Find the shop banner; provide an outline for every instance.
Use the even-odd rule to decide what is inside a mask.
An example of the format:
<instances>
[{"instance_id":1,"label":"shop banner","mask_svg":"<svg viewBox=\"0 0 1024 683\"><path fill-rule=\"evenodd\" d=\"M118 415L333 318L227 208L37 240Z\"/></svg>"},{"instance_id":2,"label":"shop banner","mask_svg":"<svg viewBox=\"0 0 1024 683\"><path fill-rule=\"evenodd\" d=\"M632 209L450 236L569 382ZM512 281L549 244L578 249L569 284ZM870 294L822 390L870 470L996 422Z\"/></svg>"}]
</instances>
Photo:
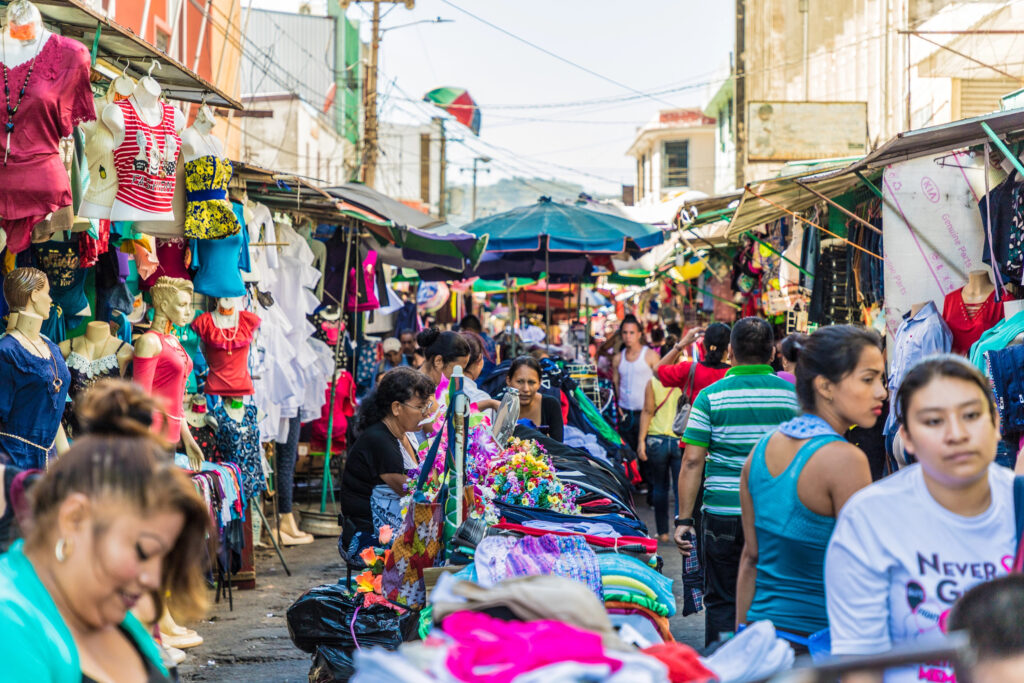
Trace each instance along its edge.
<instances>
[{"instance_id":1,"label":"shop banner","mask_svg":"<svg viewBox=\"0 0 1024 683\"><path fill-rule=\"evenodd\" d=\"M988 268L982 260L984 228L978 208L978 198L984 196L984 170L965 153L958 157L949 157L948 163L971 167L940 166L929 156L892 165L885 169L882 181L884 197L883 208L883 233L885 264L885 310L887 331L891 341L904 316L914 303L933 301L941 312L946 294L965 286L969 271ZM989 184L993 188L1000 180L996 176Z\"/></svg>"}]
</instances>

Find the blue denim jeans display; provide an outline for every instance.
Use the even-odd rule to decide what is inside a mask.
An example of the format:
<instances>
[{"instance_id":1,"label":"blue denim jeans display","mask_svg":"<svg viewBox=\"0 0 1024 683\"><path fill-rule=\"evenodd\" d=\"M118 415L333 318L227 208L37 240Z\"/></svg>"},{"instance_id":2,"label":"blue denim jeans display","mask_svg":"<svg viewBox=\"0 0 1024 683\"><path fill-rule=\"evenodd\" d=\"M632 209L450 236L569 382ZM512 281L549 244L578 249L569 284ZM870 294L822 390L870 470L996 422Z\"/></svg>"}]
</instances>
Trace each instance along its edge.
<instances>
[{"instance_id":1,"label":"blue denim jeans display","mask_svg":"<svg viewBox=\"0 0 1024 683\"><path fill-rule=\"evenodd\" d=\"M669 509L669 488L673 490L676 512L678 508L678 480L681 467L682 453L678 436L648 436L646 440L647 466L652 492L657 533L662 534L669 533L668 517Z\"/></svg>"}]
</instances>

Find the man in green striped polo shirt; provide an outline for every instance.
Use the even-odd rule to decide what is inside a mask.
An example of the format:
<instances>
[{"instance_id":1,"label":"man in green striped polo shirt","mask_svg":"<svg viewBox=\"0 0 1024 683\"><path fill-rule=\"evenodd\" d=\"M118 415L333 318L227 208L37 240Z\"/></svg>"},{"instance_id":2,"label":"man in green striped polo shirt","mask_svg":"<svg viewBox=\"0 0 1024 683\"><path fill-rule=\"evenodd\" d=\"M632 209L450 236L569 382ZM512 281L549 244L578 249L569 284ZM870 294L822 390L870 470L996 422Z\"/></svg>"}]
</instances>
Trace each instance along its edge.
<instances>
[{"instance_id":1,"label":"man in green striped polo shirt","mask_svg":"<svg viewBox=\"0 0 1024 683\"><path fill-rule=\"evenodd\" d=\"M702 510L701 564L704 572L705 635L707 644L715 642L721 634L734 631L737 573L744 542L742 530L739 486L741 470L750 453L762 436L799 413L793 384L776 376L770 365L775 352L772 326L762 318L748 317L736 322L731 333L729 355L732 366L724 378L706 387L694 401L684 435L685 451L679 478L679 514L683 517L676 519L675 541L685 557L693 550L690 536L694 531L694 515L703 472L705 477Z\"/></svg>"}]
</instances>

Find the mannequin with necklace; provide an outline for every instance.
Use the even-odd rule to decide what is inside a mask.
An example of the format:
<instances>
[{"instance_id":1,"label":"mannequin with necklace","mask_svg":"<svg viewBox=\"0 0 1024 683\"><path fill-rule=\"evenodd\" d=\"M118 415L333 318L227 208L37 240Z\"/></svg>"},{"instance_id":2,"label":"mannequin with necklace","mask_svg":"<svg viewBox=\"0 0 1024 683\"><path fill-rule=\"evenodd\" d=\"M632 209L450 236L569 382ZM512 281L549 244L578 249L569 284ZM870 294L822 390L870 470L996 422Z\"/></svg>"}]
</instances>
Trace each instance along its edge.
<instances>
[{"instance_id":1,"label":"mannequin with necklace","mask_svg":"<svg viewBox=\"0 0 1024 683\"><path fill-rule=\"evenodd\" d=\"M133 358L133 347L112 334L110 324L102 321L93 321L88 324L84 335L62 342L59 346L62 354L67 362L71 375L70 394L73 401L97 381L104 378L123 378Z\"/></svg>"},{"instance_id":2,"label":"mannequin with necklace","mask_svg":"<svg viewBox=\"0 0 1024 683\"><path fill-rule=\"evenodd\" d=\"M49 231L69 229L73 222L70 180L59 152L60 139L71 135L75 126L96 118L90 83L90 55L84 46L73 39L52 34L44 28L39 10L27 0L16 0L7 7L5 27L0 37L0 83L3 87L3 102L0 106L0 212L0 224L7 234L8 250L15 254L30 246L33 228L47 220Z\"/></svg>"},{"instance_id":3,"label":"mannequin with necklace","mask_svg":"<svg viewBox=\"0 0 1024 683\"><path fill-rule=\"evenodd\" d=\"M115 102L104 108L100 118L113 134L115 167L119 186L110 214L111 221L174 222L173 203L178 157L181 145L180 132L184 126L184 116L180 111L159 99L163 89L151 75L155 62L150 66L150 73L139 81L129 98Z\"/></svg>"},{"instance_id":4,"label":"mannequin with necklace","mask_svg":"<svg viewBox=\"0 0 1024 683\"><path fill-rule=\"evenodd\" d=\"M204 459L202 451L191 435L183 419L183 407L185 384L192 367L192 361L178 340L172 333L172 325L187 325L194 313L192 301L193 290L191 281L176 278L160 277L150 291L153 302L154 316L150 331L142 335L136 343L132 379L144 389L164 402L164 410L154 416L153 430L173 446L183 443L192 468L198 472Z\"/></svg>"},{"instance_id":5,"label":"mannequin with necklace","mask_svg":"<svg viewBox=\"0 0 1024 683\"><path fill-rule=\"evenodd\" d=\"M252 395L254 388L248 365L249 349L255 333L261 322L256 314L241 309L241 300L237 298L220 298L216 310L201 314L191 326L203 342L203 353L210 367L205 390L207 394L238 397Z\"/></svg>"},{"instance_id":6,"label":"mannequin with necklace","mask_svg":"<svg viewBox=\"0 0 1024 683\"><path fill-rule=\"evenodd\" d=\"M40 333L43 322L49 314L51 300L47 278L42 271L32 268L16 268L4 278L3 292L8 305L17 315L13 327L0 341L0 459L6 459L22 469L44 468L52 457L67 450L67 438L60 423L70 384L70 373L58 347Z\"/></svg>"},{"instance_id":7,"label":"mannequin with necklace","mask_svg":"<svg viewBox=\"0 0 1024 683\"><path fill-rule=\"evenodd\" d=\"M261 505L261 495L267 488L263 469L257 408L254 404L246 403L242 397L225 397L220 403L215 406L211 414L217 425L217 448L222 459L237 464L242 474L242 496L254 506Z\"/></svg>"}]
</instances>

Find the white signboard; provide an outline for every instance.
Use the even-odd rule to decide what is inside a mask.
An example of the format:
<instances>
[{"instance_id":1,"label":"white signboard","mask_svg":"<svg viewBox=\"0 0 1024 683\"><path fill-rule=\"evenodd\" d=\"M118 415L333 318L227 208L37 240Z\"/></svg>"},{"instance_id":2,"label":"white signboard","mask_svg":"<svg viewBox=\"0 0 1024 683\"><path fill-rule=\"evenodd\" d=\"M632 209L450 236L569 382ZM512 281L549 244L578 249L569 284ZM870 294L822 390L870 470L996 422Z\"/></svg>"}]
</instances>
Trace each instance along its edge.
<instances>
[{"instance_id":1,"label":"white signboard","mask_svg":"<svg viewBox=\"0 0 1024 683\"><path fill-rule=\"evenodd\" d=\"M800 102L761 101L748 103L748 160L753 161L787 161L859 156L867 153L867 106L865 102Z\"/></svg>"},{"instance_id":2,"label":"white signboard","mask_svg":"<svg viewBox=\"0 0 1024 683\"><path fill-rule=\"evenodd\" d=\"M987 268L982 258L984 228L976 200L985 195L983 168L961 168L937 165L930 156L892 165L885 169L882 180L883 200L883 234L885 265L885 314L888 334L892 337L902 321L902 316L916 303L933 301L941 313L946 294L965 286L969 271ZM966 166L973 164L967 155L960 155L959 164ZM998 177L989 182L991 188L998 182ZM952 157L949 163L959 163Z\"/></svg>"}]
</instances>

